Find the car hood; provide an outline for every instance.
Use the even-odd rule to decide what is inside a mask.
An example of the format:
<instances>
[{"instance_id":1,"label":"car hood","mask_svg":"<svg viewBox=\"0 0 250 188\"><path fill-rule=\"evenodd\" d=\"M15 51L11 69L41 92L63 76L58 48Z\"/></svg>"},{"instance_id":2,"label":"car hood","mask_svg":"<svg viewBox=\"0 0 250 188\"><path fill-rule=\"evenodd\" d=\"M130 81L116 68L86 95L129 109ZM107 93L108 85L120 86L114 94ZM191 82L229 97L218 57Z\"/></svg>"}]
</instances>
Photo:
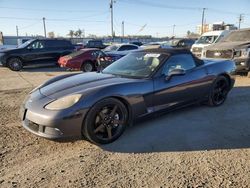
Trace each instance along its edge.
<instances>
[{"instance_id":1,"label":"car hood","mask_svg":"<svg viewBox=\"0 0 250 188\"><path fill-rule=\"evenodd\" d=\"M12 48L10 49L6 49L0 50L1 53L14 53L20 51L21 48Z\"/></svg>"},{"instance_id":2,"label":"car hood","mask_svg":"<svg viewBox=\"0 0 250 188\"><path fill-rule=\"evenodd\" d=\"M223 49L237 49L246 48L250 46L250 41L238 41L236 42L221 42L214 44L211 45L206 47L206 50Z\"/></svg>"},{"instance_id":3,"label":"car hood","mask_svg":"<svg viewBox=\"0 0 250 188\"><path fill-rule=\"evenodd\" d=\"M103 87L119 84L124 83L133 82L138 79L136 79L124 78L109 74L106 74L93 72L91 73L84 73L71 76L62 79L40 88L40 90L41 94L46 96L52 99L57 99L64 96L69 95L76 93L84 94L96 89Z\"/></svg>"}]
</instances>

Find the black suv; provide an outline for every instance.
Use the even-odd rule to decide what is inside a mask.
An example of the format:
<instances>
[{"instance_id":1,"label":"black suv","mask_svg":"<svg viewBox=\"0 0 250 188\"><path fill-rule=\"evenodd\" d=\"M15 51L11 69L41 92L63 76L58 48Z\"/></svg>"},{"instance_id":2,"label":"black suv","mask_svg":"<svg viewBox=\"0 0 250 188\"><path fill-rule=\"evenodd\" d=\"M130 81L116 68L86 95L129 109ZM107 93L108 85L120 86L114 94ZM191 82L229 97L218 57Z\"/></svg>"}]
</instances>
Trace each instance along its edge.
<instances>
[{"instance_id":1,"label":"black suv","mask_svg":"<svg viewBox=\"0 0 250 188\"><path fill-rule=\"evenodd\" d=\"M90 40L86 43L85 48L94 48L103 49L107 47L107 46L103 44L102 40Z\"/></svg>"},{"instance_id":2,"label":"black suv","mask_svg":"<svg viewBox=\"0 0 250 188\"><path fill-rule=\"evenodd\" d=\"M14 71L18 71L22 69L24 67L22 66L33 65L38 65L52 63L56 64L59 58L70 53L75 49L73 45L72 45L70 41L61 39L34 39L26 42L19 46L19 48L0 51L0 64L9 68Z\"/></svg>"}]
</instances>

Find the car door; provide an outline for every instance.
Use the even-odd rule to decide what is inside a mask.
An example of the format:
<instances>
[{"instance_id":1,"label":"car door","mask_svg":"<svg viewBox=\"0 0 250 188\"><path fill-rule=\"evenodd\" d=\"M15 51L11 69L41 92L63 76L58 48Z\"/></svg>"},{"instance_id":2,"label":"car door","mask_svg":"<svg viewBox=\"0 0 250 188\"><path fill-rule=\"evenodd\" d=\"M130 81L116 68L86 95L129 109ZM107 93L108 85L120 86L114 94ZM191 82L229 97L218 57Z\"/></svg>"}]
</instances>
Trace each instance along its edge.
<instances>
[{"instance_id":1,"label":"car door","mask_svg":"<svg viewBox=\"0 0 250 188\"><path fill-rule=\"evenodd\" d=\"M161 75L154 79L154 99L153 97L154 102L155 110L159 110L170 107L179 105L183 105L187 103L199 100L207 94L208 90L209 84L211 80L207 75L207 73L203 66L197 64L192 55L188 54L181 54L177 55L172 55L165 63L160 71L161 71ZM176 69L183 69L185 73L181 75L177 75L169 76L171 72Z\"/></svg>"},{"instance_id":2,"label":"car door","mask_svg":"<svg viewBox=\"0 0 250 188\"><path fill-rule=\"evenodd\" d=\"M59 40L46 40L45 43L46 51L44 55L46 60L49 62L53 63L57 62L57 61L61 55L64 50L64 45L63 41Z\"/></svg>"},{"instance_id":3,"label":"car door","mask_svg":"<svg viewBox=\"0 0 250 188\"><path fill-rule=\"evenodd\" d=\"M40 40L37 40L33 42L26 48L26 52L23 56L27 64L38 64L42 62L46 59L46 52L45 45L44 41Z\"/></svg>"}]
</instances>

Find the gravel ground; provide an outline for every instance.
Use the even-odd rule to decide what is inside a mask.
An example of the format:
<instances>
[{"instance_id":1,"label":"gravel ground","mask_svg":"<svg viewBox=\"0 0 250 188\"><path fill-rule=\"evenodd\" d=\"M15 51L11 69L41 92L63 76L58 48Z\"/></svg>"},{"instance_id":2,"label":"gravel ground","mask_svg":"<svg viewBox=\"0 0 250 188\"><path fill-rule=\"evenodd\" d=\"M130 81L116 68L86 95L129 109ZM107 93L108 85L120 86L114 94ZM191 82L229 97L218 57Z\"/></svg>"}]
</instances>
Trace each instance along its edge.
<instances>
[{"instance_id":1,"label":"gravel ground","mask_svg":"<svg viewBox=\"0 0 250 188\"><path fill-rule=\"evenodd\" d=\"M36 137L22 128L18 115L20 103L32 88L49 77L39 78L40 81L32 82L36 84L25 84L22 89L20 84L16 90L12 83L8 90L8 79L5 88L0 88L0 187L210 187L250 187L250 181L250 105L250 79L246 77L237 77L236 85L223 106L216 108L212 108L205 106L194 106L144 121L129 127L123 136L113 144L102 146L96 146L84 140L78 139L61 142L56 142ZM27 77L29 73L21 72L22 77ZM2 70L1 77L5 77L2 73L8 74L7 70ZM34 72L34 78L40 72ZM53 76L61 73L53 72Z\"/></svg>"}]
</instances>

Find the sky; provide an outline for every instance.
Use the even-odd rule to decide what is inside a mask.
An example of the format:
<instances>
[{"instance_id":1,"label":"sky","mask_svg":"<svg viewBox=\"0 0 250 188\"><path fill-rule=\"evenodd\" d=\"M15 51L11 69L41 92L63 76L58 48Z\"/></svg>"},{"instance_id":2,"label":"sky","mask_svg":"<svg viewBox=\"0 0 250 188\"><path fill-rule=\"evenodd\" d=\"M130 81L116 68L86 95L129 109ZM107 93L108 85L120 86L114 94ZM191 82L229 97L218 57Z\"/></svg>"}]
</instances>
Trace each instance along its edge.
<instances>
[{"instance_id":1,"label":"sky","mask_svg":"<svg viewBox=\"0 0 250 188\"><path fill-rule=\"evenodd\" d=\"M205 8L205 23L212 23L221 21L238 25L238 18L241 13L244 18L241 27L244 28L250 27L250 0L170 0L115 0L114 7L114 30L116 35L121 35L122 21L124 21L124 29L125 35L151 35L156 37L173 36L173 25L175 25L174 32L175 36L185 36L188 30L192 32L196 32L196 26L201 23L202 8ZM110 0L73 0L69 1L63 0L0 0L0 30L5 35L16 35L16 25L19 29L19 35L44 35L42 18L45 17L46 26L47 32L54 32L56 36L66 36L70 30L85 29L85 35L93 34L98 36L111 35L110 12L109 6Z\"/></svg>"}]
</instances>

